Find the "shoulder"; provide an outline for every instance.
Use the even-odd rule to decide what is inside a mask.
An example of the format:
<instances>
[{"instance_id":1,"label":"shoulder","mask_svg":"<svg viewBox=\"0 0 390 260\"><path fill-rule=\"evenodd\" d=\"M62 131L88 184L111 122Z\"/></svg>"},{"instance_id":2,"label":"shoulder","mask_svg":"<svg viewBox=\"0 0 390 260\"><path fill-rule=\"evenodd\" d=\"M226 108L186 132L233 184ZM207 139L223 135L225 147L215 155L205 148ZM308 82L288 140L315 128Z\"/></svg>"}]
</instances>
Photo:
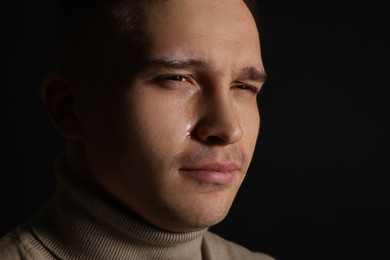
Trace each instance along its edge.
<instances>
[{"instance_id":1,"label":"shoulder","mask_svg":"<svg viewBox=\"0 0 390 260\"><path fill-rule=\"evenodd\" d=\"M26 260L39 259L43 259L42 256L33 250L33 246L29 243L29 239L30 235L26 230L19 226L10 231L0 238L0 260Z\"/></svg>"},{"instance_id":2,"label":"shoulder","mask_svg":"<svg viewBox=\"0 0 390 260\"><path fill-rule=\"evenodd\" d=\"M0 239L0 259L8 260L19 259L25 259L22 252L23 252L23 248L21 248L21 245L17 231L17 229L15 229L10 231L6 234Z\"/></svg>"},{"instance_id":3,"label":"shoulder","mask_svg":"<svg viewBox=\"0 0 390 260\"><path fill-rule=\"evenodd\" d=\"M211 232L207 231L204 235L202 246L202 251L209 257L206 259L229 259L236 260L234 259L245 260L275 260L270 256L260 252L254 252L234 242L225 239Z\"/></svg>"}]
</instances>

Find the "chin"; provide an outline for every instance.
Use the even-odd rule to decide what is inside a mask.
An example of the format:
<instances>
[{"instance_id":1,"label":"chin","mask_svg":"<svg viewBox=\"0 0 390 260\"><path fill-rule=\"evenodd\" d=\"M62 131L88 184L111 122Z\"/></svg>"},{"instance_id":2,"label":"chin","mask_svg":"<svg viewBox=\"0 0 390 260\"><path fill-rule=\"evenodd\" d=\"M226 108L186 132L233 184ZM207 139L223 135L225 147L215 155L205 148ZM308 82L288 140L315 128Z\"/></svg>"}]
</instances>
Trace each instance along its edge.
<instances>
[{"instance_id":1,"label":"chin","mask_svg":"<svg viewBox=\"0 0 390 260\"><path fill-rule=\"evenodd\" d=\"M172 231L185 232L198 231L196 230L206 229L217 224L223 220L227 215L230 209L231 203L219 203L217 202L204 204L204 200L202 204L196 203L188 204L187 206L177 207L170 212L170 219L174 221L172 224Z\"/></svg>"},{"instance_id":2,"label":"chin","mask_svg":"<svg viewBox=\"0 0 390 260\"><path fill-rule=\"evenodd\" d=\"M227 213L223 214L209 215L194 215L190 217L187 216L186 218L180 217L169 229L170 231L177 232L190 232L202 230L207 229L219 223L226 217Z\"/></svg>"}]
</instances>

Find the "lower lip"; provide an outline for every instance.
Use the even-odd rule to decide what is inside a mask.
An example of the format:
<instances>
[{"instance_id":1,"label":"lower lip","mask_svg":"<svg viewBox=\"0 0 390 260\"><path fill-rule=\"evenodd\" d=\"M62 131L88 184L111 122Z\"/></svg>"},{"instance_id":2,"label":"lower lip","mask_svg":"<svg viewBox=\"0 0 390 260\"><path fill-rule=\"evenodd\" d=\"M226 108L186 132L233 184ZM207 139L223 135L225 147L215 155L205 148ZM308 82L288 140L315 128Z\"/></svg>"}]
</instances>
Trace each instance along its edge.
<instances>
[{"instance_id":1,"label":"lower lip","mask_svg":"<svg viewBox=\"0 0 390 260\"><path fill-rule=\"evenodd\" d=\"M234 181L236 173L236 171L223 171L203 170L180 170L181 173L190 178L203 182L220 185L226 185Z\"/></svg>"}]
</instances>

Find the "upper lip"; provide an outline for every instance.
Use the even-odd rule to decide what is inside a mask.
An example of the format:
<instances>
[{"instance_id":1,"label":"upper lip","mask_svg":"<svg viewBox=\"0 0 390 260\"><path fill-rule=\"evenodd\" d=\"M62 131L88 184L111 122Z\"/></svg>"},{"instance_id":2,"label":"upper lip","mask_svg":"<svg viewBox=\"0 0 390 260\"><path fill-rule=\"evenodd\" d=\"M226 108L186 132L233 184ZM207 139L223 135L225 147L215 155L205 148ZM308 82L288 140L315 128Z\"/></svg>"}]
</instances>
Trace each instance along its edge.
<instances>
[{"instance_id":1,"label":"upper lip","mask_svg":"<svg viewBox=\"0 0 390 260\"><path fill-rule=\"evenodd\" d=\"M214 162L216 163L210 163L200 164L182 167L180 170L187 171L206 171L225 172L232 172L237 170L241 167L238 166L238 164L232 162L224 163Z\"/></svg>"}]
</instances>

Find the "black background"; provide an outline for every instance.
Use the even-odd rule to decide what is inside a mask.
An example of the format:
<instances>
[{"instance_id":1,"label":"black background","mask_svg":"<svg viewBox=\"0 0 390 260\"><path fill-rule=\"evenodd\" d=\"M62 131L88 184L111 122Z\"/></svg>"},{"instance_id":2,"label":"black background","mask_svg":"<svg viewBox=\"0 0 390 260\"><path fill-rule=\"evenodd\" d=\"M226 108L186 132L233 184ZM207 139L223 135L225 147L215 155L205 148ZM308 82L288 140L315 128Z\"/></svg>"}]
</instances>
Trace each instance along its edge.
<instances>
[{"instance_id":1,"label":"black background","mask_svg":"<svg viewBox=\"0 0 390 260\"><path fill-rule=\"evenodd\" d=\"M269 77L259 98L262 122L258 144L252 165L228 217L211 230L253 250L266 252L280 260L301 259L390 259L390 215L389 98L388 94L390 69L389 20L390 9L383 4L368 2L323 2L303 3L267 0L259 2L259 25L262 43L263 60ZM52 160L63 149L63 141L49 123L38 96L40 79L52 67L53 41L54 0L40 1L20 1L3 5L4 16L3 46L7 59L6 123L3 138L3 165L1 173L1 215L0 236L17 224L27 220L53 192Z\"/></svg>"}]
</instances>

